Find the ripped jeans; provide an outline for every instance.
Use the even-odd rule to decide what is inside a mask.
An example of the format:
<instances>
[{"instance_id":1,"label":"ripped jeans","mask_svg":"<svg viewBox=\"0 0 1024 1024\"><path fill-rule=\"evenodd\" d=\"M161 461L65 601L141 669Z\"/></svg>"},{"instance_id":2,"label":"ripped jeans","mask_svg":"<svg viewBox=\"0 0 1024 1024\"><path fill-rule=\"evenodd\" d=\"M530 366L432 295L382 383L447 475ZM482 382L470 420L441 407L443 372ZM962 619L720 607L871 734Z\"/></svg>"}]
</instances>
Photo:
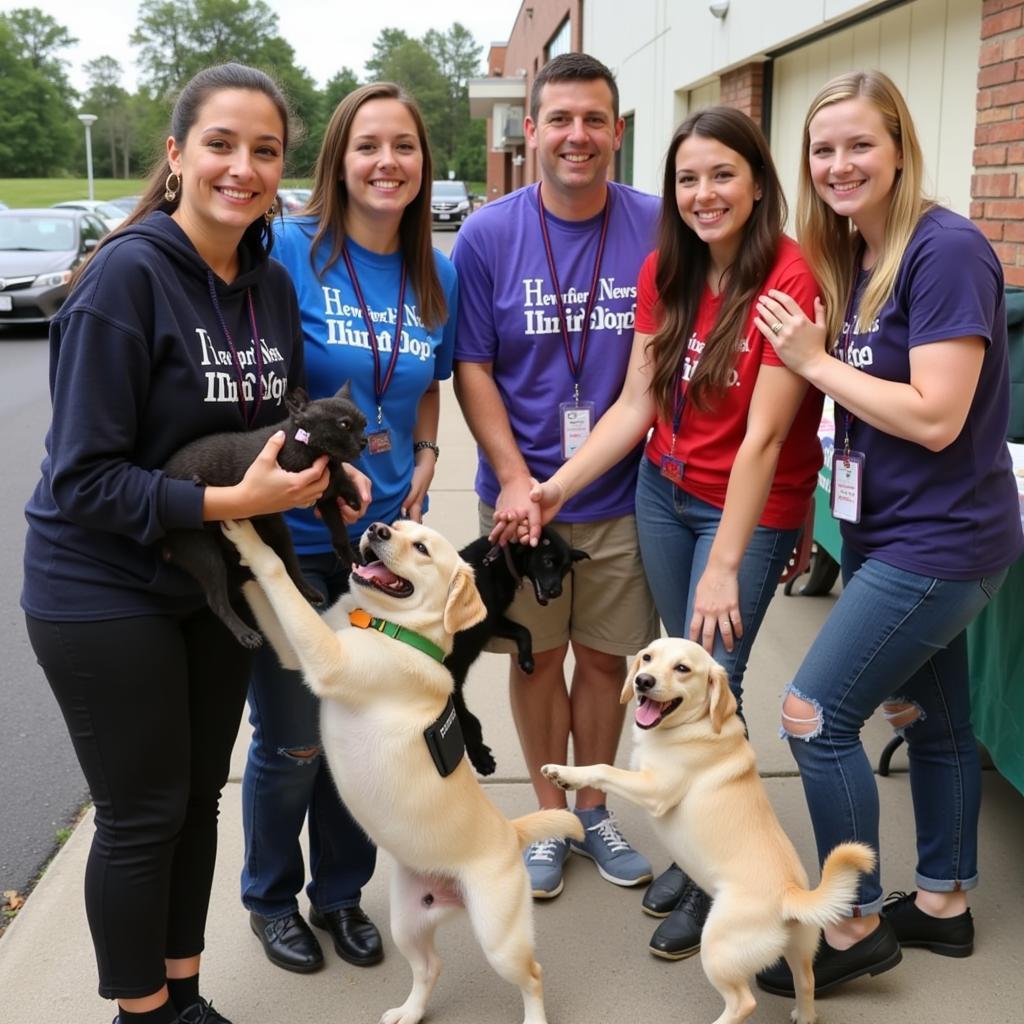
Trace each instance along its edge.
<instances>
[{"instance_id":1,"label":"ripped jeans","mask_svg":"<svg viewBox=\"0 0 1024 1024\"><path fill-rule=\"evenodd\" d=\"M300 834L307 815L310 859L308 894L311 904L322 913L359 904L362 887L369 881L375 868L376 848L348 812L337 792L326 759L320 751L319 701L305 685L299 672L282 669L272 649L266 643L255 655L248 698L254 732L243 777L242 792L245 856L241 878L241 899L246 908L270 919L286 916L297 909L297 895L306 879ZM306 580L326 596L328 605L347 589L348 572L333 553L298 557Z\"/></svg>"},{"instance_id":2,"label":"ripped jeans","mask_svg":"<svg viewBox=\"0 0 1024 1024\"><path fill-rule=\"evenodd\" d=\"M788 688L783 707L783 730L799 768L821 862L839 842L859 840L879 851L879 803L875 776L860 739L861 727L879 706L907 742L917 842L916 887L935 892L966 890L977 885L977 831L981 786L979 756L971 725L970 692L965 629L1001 586L1007 572L974 581L948 581L918 575L857 554L844 544L842 559L844 590ZM877 913L884 902L879 867L862 879L854 916Z\"/></svg>"}]
</instances>

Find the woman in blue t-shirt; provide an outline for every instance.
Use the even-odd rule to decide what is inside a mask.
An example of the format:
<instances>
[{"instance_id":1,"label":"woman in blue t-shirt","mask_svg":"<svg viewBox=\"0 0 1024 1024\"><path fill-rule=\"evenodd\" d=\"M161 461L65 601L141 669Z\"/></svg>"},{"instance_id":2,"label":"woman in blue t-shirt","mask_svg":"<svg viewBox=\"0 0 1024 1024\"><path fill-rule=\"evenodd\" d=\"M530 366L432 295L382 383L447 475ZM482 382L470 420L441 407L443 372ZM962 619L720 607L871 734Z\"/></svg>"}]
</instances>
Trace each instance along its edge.
<instances>
[{"instance_id":1,"label":"woman in blue t-shirt","mask_svg":"<svg viewBox=\"0 0 1024 1024\"><path fill-rule=\"evenodd\" d=\"M309 203L300 215L280 223L273 255L288 268L297 292L303 331L308 389L312 398L333 394L348 379L354 400L367 415L367 448L357 467L370 479L362 509L349 528L354 548L369 522L422 517L438 453L439 380L450 377L457 295L454 267L431 247L431 161L423 121L414 101L397 86L381 82L356 89L338 105L326 130ZM361 890L374 872L376 850L340 801L320 746L318 703L296 672L283 671L272 652L264 650L256 658L249 693L250 717L254 730L243 781L244 862L240 895L269 960L285 970L313 972L324 963L319 942L299 912L296 897L306 877L299 834L308 815L311 922L329 933L339 957L362 967L382 958L380 932L359 907ZM348 589L349 568L335 556L328 531L310 510L301 510L287 516L305 577L331 602Z\"/></svg>"},{"instance_id":2,"label":"woman in blue t-shirt","mask_svg":"<svg viewBox=\"0 0 1024 1024\"><path fill-rule=\"evenodd\" d=\"M980 798L979 757L972 732L965 628L994 595L1023 547L1016 489L1005 441L1009 404L1007 338L1002 267L988 243L972 222L923 198L921 151L905 101L891 81L880 72L848 73L829 82L812 101L805 123L799 206L799 243L825 295L812 323L786 294L774 291L760 299L758 326L789 367L836 400L836 449L833 458L833 514L842 521L844 591L789 687L782 710L782 726L799 766L821 860L839 841L860 840L879 850L879 794L859 733L877 706L907 741L917 841L916 892L884 902L878 870L863 878L852 916L828 928L813 964L818 991L898 964L901 944L923 946L945 955L968 956L973 949L973 925L965 893L977 884L977 826ZM757 976L762 989L792 996L791 970L781 962Z\"/></svg>"}]
</instances>

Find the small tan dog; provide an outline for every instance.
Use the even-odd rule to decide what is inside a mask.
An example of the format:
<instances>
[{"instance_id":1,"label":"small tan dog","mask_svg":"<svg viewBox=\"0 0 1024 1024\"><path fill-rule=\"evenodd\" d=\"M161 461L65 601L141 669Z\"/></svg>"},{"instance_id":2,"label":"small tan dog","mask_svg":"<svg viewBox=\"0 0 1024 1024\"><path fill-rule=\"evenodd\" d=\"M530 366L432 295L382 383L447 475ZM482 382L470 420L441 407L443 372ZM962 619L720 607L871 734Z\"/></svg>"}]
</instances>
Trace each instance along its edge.
<instances>
[{"instance_id":1,"label":"small tan dog","mask_svg":"<svg viewBox=\"0 0 1024 1024\"><path fill-rule=\"evenodd\" d=\"M795 978L797 1002L791 1019L798 1024L815 1022L813 960L822 926L838 920L856 898L858 875L874 867L874 854L868 846L855 843L840 844L826 859L819 888L808 891L808 877L769 802L725 672L698 643L676 638L661 638L642 650L633 662L620 700L626 704L635 691L637 699L631 772L605 765L581 766L544 765L543 774L565 790L592 786L636 803L652 814L657 832L678 864L714 899L702 936L701 955L704 972L727 1005L715 1024L741 1024L757 1006L748 982L756 972L784 955Z\"/></svg>"},{"instance_id":2,"label":"small tan dog","mask_svg":"<svg viewBox=\"0 0 1024 1024\"><path fill-rule=\"evenodd\" d=\"M361 552L368 565L353 568L350 592L321 617L299 593L276 553L263 543L249 522L225 523L223 529L258 582L246 584L246 594L264 632L286 667L301 668L308 685L321 700L321 739L334 779L348 808L370 837L396 860L391 880L391 928L393 940L413 968L413 986L404 1004L383 1014L380 1024L417 1024L441 969L432 938L439 923L464 905L483 951L498 974L521 988L526 1024L545 1024L540 965L535 962L531 892L521 852L530 842L552 836L583 837L580 821L569 811L545 811L508 821L488 799L461 747L445 746L456 714L451 703L452 677L440 662L451 650L453 634L480 621L486 615L469 567L442 535L413 521L401 521L391 526L372 524L362 537Z\"/></svg>"}]
</instances>

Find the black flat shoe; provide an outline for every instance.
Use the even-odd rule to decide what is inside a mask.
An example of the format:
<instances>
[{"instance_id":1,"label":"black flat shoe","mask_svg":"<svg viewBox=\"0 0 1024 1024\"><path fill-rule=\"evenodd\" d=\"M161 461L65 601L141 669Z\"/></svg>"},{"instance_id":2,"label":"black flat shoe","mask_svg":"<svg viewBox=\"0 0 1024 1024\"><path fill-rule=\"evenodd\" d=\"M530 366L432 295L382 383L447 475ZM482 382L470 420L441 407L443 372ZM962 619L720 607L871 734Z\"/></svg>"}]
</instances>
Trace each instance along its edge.
<instances>
[{"instance_id":1,"label":"black flat shoe","mask_svg":"<svg viewBox=\"0 0 1024 1024\"><path fill-rule=\"evenodd\" d=\"M961 958L970 956L973 952L974 926L970 910L950 918L937 918L921 910L915 903L916 892L907 893L895 892L888 895L881 916L891 924L901 947L922 947L944 956Z\"/></svg>"},{"instance_id":2,"label":"black flat shoe","mask_svg":"<svg viewBox=\"0 0 1024 1024\"><path fill-rule=\"evenodd\" d=\"M261 942L265 953L270 962L284 969L299 973L310 973L322 968L324 961L323 952L317 939L302 916L297 911L280 918L269 919L250 912L250 926Z\"/></svg>"},{"instance_id":3,"label":"black flat shoe","mask_svg":"<svg viewBox=\"0 0 1024 1024\"><path fill-rule=\"evenodd\" d=\"M322 913L311 907L310 922L316 927L328 931L331 935L337 955L344 960L356 966L369 966L379 963L383 958L382 940L378 929L358 905Z\"/></svg>"},{"instance_id":4,"label":"black flat shoe","mask_svg":"<svg viewBox=\"0 0 1024 1024\"><path fill-rule=\"evenodd\" d=\"M660 924L652 936L649 946L652 955L669 960L681 960L693 955L700 950L702 932L711 906L711 898L685 874L686 882L683 892L676 906Z\"/></svg>"},{"instance_id":5,"label":"black flat shoe","mask_svg":"<svg viewBox=\"0 0 1024 1024\"><path fill-rule=\"evenodd\" d=\"M182 1011L178 1019L178 1024L232 1024L229 1020L215 1010L212 1004L200 996L198 1002Z\"/></svg>"},{"instance_id":6,"label":"black flat shoe","mask_svg":"<svg viewBox=\"0 0 1024 1024\"><path fill-rule=\"evenodd\" d=\"M883 917L877 929L846 950L836 950L821 938L813 964L816 994L820 994L851 980L869 974L873 976L889 970L899 964L902 958L899 942L891 925ZM795 994L791 972L785 960L780 960L756 974L756 984L766 992L792 998Z\"/></svg>"},{"instance_id":7,"label":"black flat shoe","mask_svg":"<svg viewBox=\"0 0 1024 1024\"><path fill-rule=\"evenodd\" d=\"M689 878L674 862L650 883L643 897L641 906L643 911L649 915L658 918L666 917L677 906Z\"/></svg>"}]
</instances>

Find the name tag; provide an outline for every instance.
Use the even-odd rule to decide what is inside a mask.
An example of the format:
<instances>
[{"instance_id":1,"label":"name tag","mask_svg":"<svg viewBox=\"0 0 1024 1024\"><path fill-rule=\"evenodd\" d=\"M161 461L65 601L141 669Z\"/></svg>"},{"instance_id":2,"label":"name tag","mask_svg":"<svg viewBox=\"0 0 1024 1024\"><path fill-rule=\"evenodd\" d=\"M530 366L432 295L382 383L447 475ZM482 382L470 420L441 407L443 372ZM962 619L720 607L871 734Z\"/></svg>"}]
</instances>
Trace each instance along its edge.
<instances>
[{"instance_id":1,"label":"name tag","mask_svg":"<svg viewBox=\"0 0 1024 1024\"><path fill-rule=\"evenodd\" d=\"M367 449L370 455L384 453L390 451L392 446L390 432L388 429L382 429L367 434Z\"/></svg>"},{"instance_id":2,"label":"name tag","mask_svg":"<svg viewBox=\"0 0 1024 1024\"><path fill-rule=\"evenodd\" d=\"M852 451L847 454L837 450L833 452L830 503L833 517L839 520L855 523L860 522L864 459L863 453Z\"/></svg>"},{"instance_id":3,"label":"name tag","mask_svg":"<svg viewBox=\"0 0 1024 1024\"><path fill-rule=\"evenodd\" d=\"M681 481L684 475L685 468L684 464L681 460L667 454L662 456L660 463L660 474L665 478L677 484Z\"/></svg>"},{"instance_id":4,"label":"name tag","mask_svg":"<svg viewBox=\"0 0 1024 1024\"><path fill-rule=\"evenodd\" d=\"M568 402L560 404L561 441L562 459L568 459L580 448L587 439L593 427L595 415L595 406L593 402Z\"/></svg>"}]
</instances>

